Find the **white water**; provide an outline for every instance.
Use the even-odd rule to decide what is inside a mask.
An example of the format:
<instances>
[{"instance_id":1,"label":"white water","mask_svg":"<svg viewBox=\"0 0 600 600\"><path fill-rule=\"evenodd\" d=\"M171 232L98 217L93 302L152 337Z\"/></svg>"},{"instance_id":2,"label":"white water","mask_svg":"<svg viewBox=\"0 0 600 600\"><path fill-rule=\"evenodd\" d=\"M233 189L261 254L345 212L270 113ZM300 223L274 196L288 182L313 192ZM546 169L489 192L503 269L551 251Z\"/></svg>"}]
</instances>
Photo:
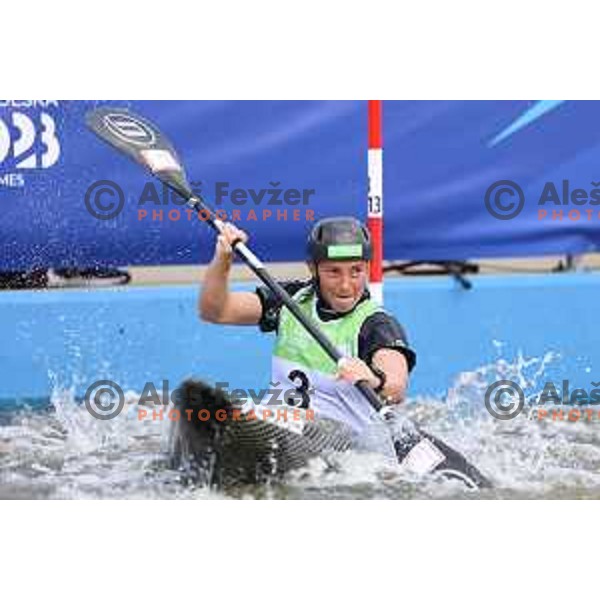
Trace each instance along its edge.
<instances>
[{"instance_id":1,"label":"white water","mask_svg":"<svg viewBox=\"0 0 600 600\"><path fill-rule=\"evenodd\" d=\"M484 391L491 382L504 378L516 380L529 394L538 393L548 365L560 358L550 354L541 358L519 357L513 364L502 360L469 373L462 373L444 398L413 398L406 407L407 414L424 428L466 455L496 486L485 492L468 492L460 483L438 480L417 481L379 456L353 453L338 456L332 464L316 458L307 468L292 475L286 484L242 489L235 496L269 498L412 498L484 497L525 498L600 497L600 422L538 421L528 419L527 410L512 421L494 420L484 408ZM137 393L128 392L126 408L119 417L106 421L93 419L82 404L75 403L73 391L56 389L51 399L53 409L46 411L22 411L14 416L9 424L0 427L0 498L221 498L226 496L217 491L186 486L178 473L167 468L166 457L168 421L137 420Z\"/></svg>"}]
</instances>

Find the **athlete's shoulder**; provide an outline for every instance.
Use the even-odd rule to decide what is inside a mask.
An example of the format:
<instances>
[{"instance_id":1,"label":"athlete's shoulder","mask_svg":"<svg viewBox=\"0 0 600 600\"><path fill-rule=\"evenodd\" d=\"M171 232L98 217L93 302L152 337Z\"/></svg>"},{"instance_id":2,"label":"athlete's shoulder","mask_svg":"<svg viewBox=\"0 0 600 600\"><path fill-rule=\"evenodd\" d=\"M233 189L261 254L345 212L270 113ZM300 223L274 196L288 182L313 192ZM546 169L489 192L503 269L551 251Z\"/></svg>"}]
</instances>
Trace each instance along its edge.
<instances>
[{"instance_id":1,"label":"athlete's shoulder","mask_svg":"<svg viewBox=\"0 0 600 600\"><path fill-rule=\"evenodd\" d=\"M255 291L260 300L262 308L262 312L259 324L261 331L266 332L276 331L278 325L280 312L283 305L281 299L266 286L258 286ZM301 292L305 292L308 294L312 292L312 283L310 279L295 279L291 280L280 281L279 283L290 296L295 296Z\"/></svg>"},{"instance_id":2,"label":"athlete's shoulder","mask_svg":"<svg viewBox=\"0 0 600 600\"><path fill-rule=\"evenodd\" d=\"M385 348L397 350L404 355L408 363L409 371L413 369L416 363L416 352L410 347L404 327L400 323L395 316L380 307L364 320L359 335L359 357L369 363L376 350Z\"/></svg>"}]
</instances>

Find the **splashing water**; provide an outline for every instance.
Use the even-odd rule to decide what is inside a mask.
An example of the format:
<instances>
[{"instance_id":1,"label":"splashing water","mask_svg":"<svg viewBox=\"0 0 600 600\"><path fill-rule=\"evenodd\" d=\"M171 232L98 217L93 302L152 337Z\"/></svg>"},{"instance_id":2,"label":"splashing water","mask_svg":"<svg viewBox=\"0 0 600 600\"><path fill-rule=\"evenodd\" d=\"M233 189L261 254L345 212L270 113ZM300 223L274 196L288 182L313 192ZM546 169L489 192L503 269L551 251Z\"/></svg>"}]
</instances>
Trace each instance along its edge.
<instances>
[{"instance_id":1,"label":"splashing water","mask_svg":"<svg viewBox=\"0 0 600 600\"><path fill-rule=\"evenodd\" d=\"M539 391L550 366L561 358L550 353L541 358L527 358L519 354L512 363L502 359L471 372L462 372L443 398L414 398L407 404L406 414L423 428L462 452L495 484L494 489L483 492L468 491L458 482L438 479L417 480L381 455L351 452L313 461L304 468L291 474L285 484L245 487L230 493L236 497L281 498L457 498L600 497L600 422L534 421L526 410L514 420L494 420L484 407L484 394L490 383L500 379L511 379L520 384L529 400ZM227 498L222 492L187 485L181 473L170 469L167 457L169 420L137 419L138 393L126 393L126 408L117 418L104 421L93 419L82 404L75 400L74 391L56 388L51 398L51 407L45 410L21 410L9 418L7 424L0 426L0 498Z\"/></svg>"}]
</instances>

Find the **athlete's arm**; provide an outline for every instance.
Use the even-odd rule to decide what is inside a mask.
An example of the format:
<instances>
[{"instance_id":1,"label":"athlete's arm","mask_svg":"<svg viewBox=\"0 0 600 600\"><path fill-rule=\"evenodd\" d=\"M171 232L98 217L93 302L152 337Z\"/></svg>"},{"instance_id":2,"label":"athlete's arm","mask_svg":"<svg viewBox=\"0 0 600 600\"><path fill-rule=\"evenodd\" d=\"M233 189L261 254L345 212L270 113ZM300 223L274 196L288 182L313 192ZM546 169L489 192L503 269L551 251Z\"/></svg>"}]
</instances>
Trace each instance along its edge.
<instances>
[{"instance_id":1,"label":"athlete's arm","mask_svg":"<svg viewBox=\"0 0 600 600\"><path fill-rule=\"evenodd\" d=\"M416 355L414 351L408 344L404 330L397 320L390 314L384 311L379 311L370 316L362 325L359 336L358 358L351 359L353 366L350 373L341 375L353 382L359 379L364 379L372 388L377 389L381 387L381 378L377 376L377 371L383 373L384 384L382 389L377 390L379 394L391 403L399 403L404 399L408 385L409 375L416 363Z\"/></svg>"},{"instance_id":2,"label":"athlete's arm","mask_svg":"<svg viewBox=\"0 0 600 600\"><path fill-rule=\"evenodd\" d=\"M345 358L338 366L337 377L355 383L359 381L364 381L390 403L398 403L404 400L408 381L408 366L406 358L395 350L383 348L375 352L369 365L359 358Z\"/></svg>"},{"instance_id":3,"label":"athlete's arm","mask_svg":"<svg viewBox=\"0 0 600 600\"><path fill-rule=\"evenodd\" d=\"M217 238L214 256L206 271L199 298L198 307L200 318L205 321L222 324L257 325L262 315L262 303L255 292L230 292L228 285L229 276L233 259L231 244L235 239L241 239L244 243L248 239L246 234L231 224L225 224L223 231Z\"/></svg>"},{"instance_id":4,"label":"athlete's arm","mask_svg":"<svg viewBox=\"0 0 600 600\"><path fill-rule=\"evenodd\" d=\"M385 383L380 393L389 403L401 403L405 398L409 376L407 360L404 355L395 350L383 348L376 351L372 358L371 365L383 373L385 378Z\"/></svg>"}]
</instances>

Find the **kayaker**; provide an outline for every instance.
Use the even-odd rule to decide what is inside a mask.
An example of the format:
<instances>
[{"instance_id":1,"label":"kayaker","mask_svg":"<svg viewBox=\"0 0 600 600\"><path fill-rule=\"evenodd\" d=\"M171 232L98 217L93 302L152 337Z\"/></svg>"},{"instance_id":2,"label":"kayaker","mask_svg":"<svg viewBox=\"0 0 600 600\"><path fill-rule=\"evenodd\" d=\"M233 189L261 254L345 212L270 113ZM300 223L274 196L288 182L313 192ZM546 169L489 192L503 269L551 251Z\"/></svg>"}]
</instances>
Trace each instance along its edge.
<instances>
[{"instance_id":1,"label":"kayaker","mask_svg":"<svg viewBox=\"0 0 600 600\"><path fill-rule=\"evenodd\" d=\"M403 328L395 318L370 299L368 288L369 261L372 253L369 231L357 219L350 217L334 217L318 221L310 232L307 245L307 261L312 277L308 280L281 282L285 289L347 358L337 366L268 288L260 286L253 292L231 292L228 285L233 256L231 243L237 239L247 242L247 234L230 223L226 224L217 239L214 257L206 271L199 300L199 313L203 320L218 324L258 325L263 332L276 332L277 336L273 356L272 381L285 388L296 387L302 395L304 408L310 407L319 415L343 421L359 433L368 422L374 410L352 384L363 379L388 403L399 403L404 399L410 373L416 362L415 352L409 347Z\"/></svg>"}]
</instances>

